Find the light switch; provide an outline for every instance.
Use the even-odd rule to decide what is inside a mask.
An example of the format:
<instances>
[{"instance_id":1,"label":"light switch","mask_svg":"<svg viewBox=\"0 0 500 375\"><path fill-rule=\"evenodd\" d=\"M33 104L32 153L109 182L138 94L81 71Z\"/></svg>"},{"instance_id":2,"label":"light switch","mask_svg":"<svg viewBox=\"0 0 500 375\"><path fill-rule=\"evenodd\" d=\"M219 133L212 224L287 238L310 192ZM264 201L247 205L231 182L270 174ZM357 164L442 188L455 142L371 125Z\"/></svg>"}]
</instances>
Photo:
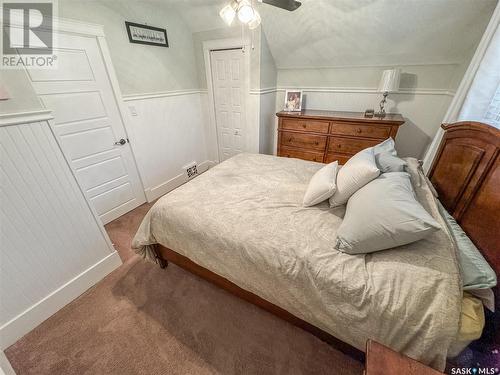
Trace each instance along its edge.
<instances>
[{"instance_id":1,"label":"light switch","mask_svg":"<svg viewBox=\"0 0 500 375\"><path fill-rule=\"evenodd\" d=\"M129 109L132 116L137 116L138 114L135 106L129 106Z\"/></svg>"}]
</instances>

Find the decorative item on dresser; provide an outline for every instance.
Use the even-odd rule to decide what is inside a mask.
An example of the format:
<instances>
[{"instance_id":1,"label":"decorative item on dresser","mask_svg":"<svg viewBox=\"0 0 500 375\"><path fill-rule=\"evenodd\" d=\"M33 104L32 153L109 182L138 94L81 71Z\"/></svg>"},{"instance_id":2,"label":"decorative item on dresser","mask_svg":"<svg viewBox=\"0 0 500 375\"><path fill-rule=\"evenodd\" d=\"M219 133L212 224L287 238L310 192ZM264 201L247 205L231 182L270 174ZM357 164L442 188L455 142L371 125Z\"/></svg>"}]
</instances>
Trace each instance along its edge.
<instances>
[{"instance_id":1,"label":"decorative item on dresser","mask_svg":"<svg viewBox=\"0 0 500 375\"><path fill-rule=\"evenodd\" d=\"M399 128L406 120L399 114L388 114L383 118L366 118L363 112L349 112L314 110L305 110L301 112L288 112L282 111L276 114L279 118L277 155L327 163L338 160L339 164L343 164L352 156L361 150L368 147L373 146L390 137L395 138Z\"/></svg>"},{"instance_id":2,"label":"decorative item on dresser","mask_svg":"<svg viewBox=\"0 0 500 375\"><path fill-rule=\"evenodd\" d=\"M372 340L368 340L366 347L366 369L364 373L366 375L438 375L442 373L408 357L394 351L387 347Z\"/></svg>"}]
</instances>

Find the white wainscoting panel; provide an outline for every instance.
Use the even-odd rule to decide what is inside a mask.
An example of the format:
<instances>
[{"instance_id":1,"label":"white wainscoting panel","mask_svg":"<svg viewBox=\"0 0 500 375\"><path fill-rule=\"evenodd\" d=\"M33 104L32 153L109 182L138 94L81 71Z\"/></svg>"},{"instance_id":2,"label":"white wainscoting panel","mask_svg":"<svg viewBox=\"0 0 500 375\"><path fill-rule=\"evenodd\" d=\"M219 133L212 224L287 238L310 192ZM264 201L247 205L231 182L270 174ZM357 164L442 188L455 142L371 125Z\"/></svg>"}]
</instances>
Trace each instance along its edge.
<instances>
[{"instance_id":1,"label":"white wainscoting panel","mask_svg":"<svg viewBox=\"0 0 500 375\"><path fill-rule=\"evenodd\" d=\"M212 121L209 112L209 96L207 90L200 92L201 107L201 111L206 138L206 144L208 156L208 160L215 161L219 161L218 153L218 149L216 129L216 125Z\"/></svg>"},{"instance_id":2,"label":"white wainscoting panel","mask_svg":"<svg viewBox=\"0 0 500 375\"><path fill-rule=\"evenodd\" d=\"M275 154L275 146L276 140L275 136L277 131L275 124L276 114L276 90L266 90L260 92L260 106L259 129L259 152L266 154Z\"/></svg>"},{"instance_id":3,"label":"white wainscoting panel","mask_svg":"<svg viewBox=\"0 0 500 375\"><path fill-rule=\"evenodd\" d=\"M211 149L213 145L208 145L207 139L211 140L213 136L210 132L209 118L203 110L206 106L206 102L202 100L200 91L191 91L187 92L155 93L123 98L131 113L136 113L131 118L128 130L132 147L144 186L147 199L151 201L157 198L187 181L183 167L193 162L198 163L198 172L202 172L215 163Z\"/></svg>"},{"instance_id":4,"label":"white wainscoting panel","mask_svg":"<svg viewBox=\"0 0 500 375\"><path fill-rule=\"evenodd\" d=\"M89 205L78 185L56 141L48 123L44 122L4 126L0 126L0 176L2 188L0 194L1 203L0 216L1 223L0 276L0 349L6 348L121 264L119 259L95 213Z\"/></svg>"}]
</instances>

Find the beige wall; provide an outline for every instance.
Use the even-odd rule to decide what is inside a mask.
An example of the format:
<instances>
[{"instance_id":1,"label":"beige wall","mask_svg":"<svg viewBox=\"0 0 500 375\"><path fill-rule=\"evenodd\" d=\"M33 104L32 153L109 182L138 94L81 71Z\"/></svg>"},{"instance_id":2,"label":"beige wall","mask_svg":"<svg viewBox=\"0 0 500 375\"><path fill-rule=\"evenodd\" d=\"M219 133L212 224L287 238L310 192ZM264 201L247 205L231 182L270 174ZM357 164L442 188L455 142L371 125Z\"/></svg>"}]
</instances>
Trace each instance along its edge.
<instances>
[{"instance_id":1,"label":"beige wall","mask_svg":"<svg viewBox=\"0 0 500 375\"><path fill-rule=\"evenodd\" d=\"M272 54L269 47L265 33L261 31L260 36L260 43L261 47L260 58L260 89L271 88L276 87L277 81L277 70L275 62Z\"/></svg>"},{"instance_id":2,"label":"beige wall","mask_svg":"<svg viewBox=\"0 0 500 375\"><path fill-rule=\"evenodd\" d=\"M463 73L461 64L434 64L424 65L415 65L362 66L309 68L284 68L278 69L278 73L277 82L279 87L331 87L340 88L344 87L351 88L376 88L378 84L383 70L397 67L401 68L402 73L400 85L400 90L428 89L455 90L458 85L459 81L458 73Z\"/></svg>"},{"instance_id":3,"label":"beige wall","mask_svg":"<svg viewBox=\"0 0 500 375\"><path fill-rule=\"evenodd\" d=\"M112 60L123 95L180 90L198 89L198 79L194 53L192 34L189 28L175 9L169 8L162 2L102 1L81 1L59 0L59 16L103 25ZM169 42L169 48L136 44L129 43L124 21L128 21L166 28Z\"/></svg>"},{"instance_id":4,"label":"beige wall","mask_svg":"<svg viewBox=\"0 0 500 375\"><path fill-rule=\"evenodd\" d=\"M275 105L276 96L274 91L258 93L260 101L259 106L259 153L273 154L274 149L273 140L274 142L275 124ZM265 33L261 31L261 35L260 72L260 90L274 89L277 84L277 71L274 59L270 50Z\"/></svg>"},{"instance_id":5,"label":"beige wall","mask_svg":"<svg viewBox=\"0 0 500 375\"><path fill-rule=\"evenodd\" d=\"M9 95L10 99L6 100L0 100L0 114L8 114L35 111L44 108L35 93L24 70L8 70L2 69L0 76L0 84L5 88Z\"/></svg>"}]
</instances>

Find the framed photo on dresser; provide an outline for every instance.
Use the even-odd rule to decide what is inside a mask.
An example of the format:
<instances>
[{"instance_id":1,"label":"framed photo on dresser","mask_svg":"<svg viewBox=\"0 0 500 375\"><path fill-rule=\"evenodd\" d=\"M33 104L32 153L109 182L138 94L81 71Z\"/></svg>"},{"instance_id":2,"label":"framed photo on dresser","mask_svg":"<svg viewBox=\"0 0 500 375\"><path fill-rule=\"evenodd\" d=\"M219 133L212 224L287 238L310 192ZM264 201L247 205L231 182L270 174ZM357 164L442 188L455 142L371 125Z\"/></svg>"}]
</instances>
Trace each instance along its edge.
<instances>
[{"instance_id":1,"label":"framed photo on dresser","mask_svg":"<svg viewBox=\"0 0 500 375\"><path fill-rule=\"evenodd\" d=\"M288 112L300 112L302 109L302 104L303 94L302 90L286 90L285 97L285 99L284 110Z\"/></svg>"}]
</instances>

